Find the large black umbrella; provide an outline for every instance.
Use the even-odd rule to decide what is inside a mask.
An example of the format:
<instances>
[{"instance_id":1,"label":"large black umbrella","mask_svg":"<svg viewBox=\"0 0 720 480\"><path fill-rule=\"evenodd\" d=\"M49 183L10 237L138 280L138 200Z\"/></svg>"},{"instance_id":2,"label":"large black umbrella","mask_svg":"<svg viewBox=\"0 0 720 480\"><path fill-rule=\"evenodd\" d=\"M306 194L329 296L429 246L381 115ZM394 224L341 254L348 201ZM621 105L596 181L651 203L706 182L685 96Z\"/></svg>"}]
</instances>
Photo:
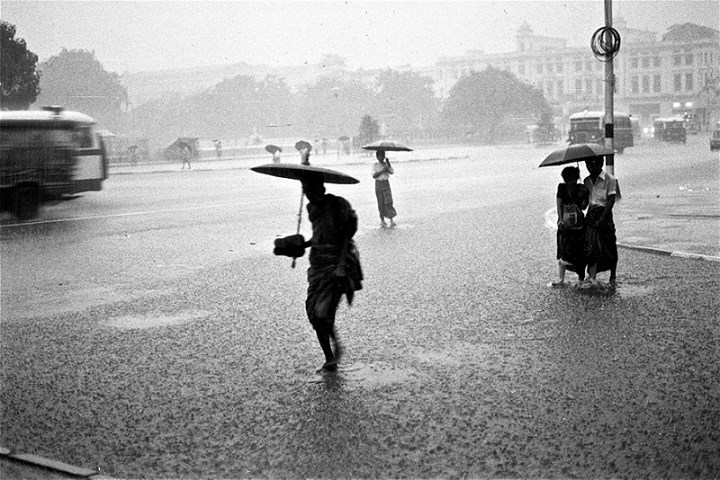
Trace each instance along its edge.
<instances>
[{"instance_id":1,"label":"large black umbrella","mask_svg":"<svg viewBox=\"0 0 720 480\"><path fill-rule=\"evenodd\" d=\"M276 152L282 152L282 148L278 146L271 144L269 144L265 146L265 150L270 153L273 154Z\"/></svg>"},{"instance_id":2,"label":"large black umbrella","mask_svg":"<svg viewBox=\"0 0 720 480\"><path fill-rule=\"evenodd\" d=\"M377 151L381 150L388 151L413 151L412 149L405 145L399 142L386 140L380 140L361 147L366 150L372 150Z\"/></svg>"},{"instance_id":3,"label":"large black umbrella","mask_svg":"<svg viewBox=\"0 0 720 480\"><path fill-rule=\"evenodd\" d=\"M550 153L541 163L538 167L550 166L554 166L584 161L591 158L600 157L613 154L612 150L608 149L602 145L594 143L587 143L583 144L575 144L558 149Z\"/></svg>"},{"instance_id":4,"label":"large black umbrella","mask_svg":"<svg viewBox=\"0 0 720 480\"><path fill-rule=\"evenodd\" d=\"M321 180L326 183L347 184L355 184L360 182L356 179L341 172L321 167L306 165L274 163L275 164L267 164L251 168L252 171L268 175L296 180L311 179ZM303 200L304 196L301 193L300 202L300 207L298 213L297 230L296 235L300 235L300 228L302 217ZM292 268L295 268L297 258L293 254Z\"/></svg>"},{"instance_id":5,"label":"large black umbrella","mask_svg":"<svg viewBox=\"0 0 720 480\"><path fill-rule=\"evenodd\" d=\"M297 180L310 179L316 179L321 180L325 183L344 184L355 184L360 182L357 179L338 171L326 168L300 164L278 163L252 167L251 170L255 172L278 177Z\"/></svg>"}]
</instances>

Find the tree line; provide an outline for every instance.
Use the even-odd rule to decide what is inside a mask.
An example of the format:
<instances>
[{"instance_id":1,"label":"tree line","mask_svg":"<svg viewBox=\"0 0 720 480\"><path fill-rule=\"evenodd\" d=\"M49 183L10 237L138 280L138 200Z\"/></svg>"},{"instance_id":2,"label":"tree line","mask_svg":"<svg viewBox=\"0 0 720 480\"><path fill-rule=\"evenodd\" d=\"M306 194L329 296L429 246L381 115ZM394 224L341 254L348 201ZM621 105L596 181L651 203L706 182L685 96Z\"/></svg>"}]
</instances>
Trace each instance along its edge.
<instances>
[{"instance_id":1,"label":"tree line","mask_svg":"<svg viewBox=\"0 0 720 480\"><path fill-rule=\"evenodd\" d=\"M505 139L512 118L537 119L547 116L550 106L541 91L521 81L511 73L490 67L482 71L474 71L460 78L443 102L434 95L432 78L411 71L403 72L387 69L378 74L374 85L368 85L358 72L342 71L322 78L294 92L282 78L270 74L262 81L242 75L227 79L197 94L156 99L136 106L130 104L127 90L116 73L107 72L91 51L64 49L41 64L22 39L15 39L15 26L2 21L2 93L1 104L3 109L26 109L32 106L59 105L88 114L114 133L132 138L143 138L166 142L180 136L228 139L267 137L337 138L347 136L372 141L385 132L397 139L428 140L459 140L491 143Z\"/></svg>"}]
</instances>

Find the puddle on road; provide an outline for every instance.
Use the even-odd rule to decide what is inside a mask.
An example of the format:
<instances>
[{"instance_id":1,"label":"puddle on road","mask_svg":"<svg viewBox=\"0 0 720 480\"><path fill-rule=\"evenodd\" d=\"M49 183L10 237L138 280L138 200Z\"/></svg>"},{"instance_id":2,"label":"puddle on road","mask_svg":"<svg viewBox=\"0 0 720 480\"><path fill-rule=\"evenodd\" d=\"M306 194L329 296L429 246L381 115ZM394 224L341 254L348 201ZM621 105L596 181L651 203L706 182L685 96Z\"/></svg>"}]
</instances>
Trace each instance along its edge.
<instances>
[{"instance_id":1,"label":"puddle on road","mask_svg":"<svg viewBox=\"0 0 720 480\"><path fill-rule=\"evenodd\" d=\"M309 383L321 384L330 381L334 383L341 384L345 390L351 390L355 388L359 388L372 389L394 384L401 384L419 380L420 373L413 369L405 369L395 368L386 364L368 364L356 363L354 364L340 365L337 371L331 372L321 372L305 379Z\"/></svg>"},{"instance_id":2,"label":"puddle on road","mask_svg":"<svg viewBox=\"0 0 720 480\"><path fill-rule=\"evenodd\" d=\"M117 317L108 320L101 323L102 325L123 330L142 329L171 326L208 317L210 313L206 311L199 310L183 312L173 315L157 313L153 313L142 315L132 315Z\"/></svg>"}]
</instances>

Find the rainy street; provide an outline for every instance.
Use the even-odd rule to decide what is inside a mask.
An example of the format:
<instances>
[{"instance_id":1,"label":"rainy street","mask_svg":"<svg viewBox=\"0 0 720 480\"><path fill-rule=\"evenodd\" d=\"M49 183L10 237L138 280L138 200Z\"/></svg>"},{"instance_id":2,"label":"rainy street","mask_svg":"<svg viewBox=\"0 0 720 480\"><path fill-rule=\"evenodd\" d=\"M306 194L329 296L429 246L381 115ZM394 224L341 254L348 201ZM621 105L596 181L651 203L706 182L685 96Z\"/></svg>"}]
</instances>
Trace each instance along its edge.
<instances>
[{"instance_id":1,"label":"rainy street","mask_svg":"<svg viewBox=\"0 0 720 480\"><path fill-rule=\"evenodd\" d=\"M617 293L608 297L547 287L556 276L555 233L546 223L553 213L560 168L536 168L547 151L531 145L454 148L452 155L414 161L411 154L398 154L391 183L398 213L397 229L380 230L369 157L344 165L318 155L313 161L360 178L359 185L328 185L328 192L345 197L359 213L360 225L356 238L366 279L351 308L343 302L336 321L347 352L337 373L317 374L323 356L304 313L307 255L292 269L288 258L272 255L273 239L295 233L300 196L299 182L256 174L247 168L113 175L98 192L46 207L38 221L21 224L2 217L1 444L122 478L242 478L705 477L720 476L720 328L717 321L720 264L621 249ZM616 157L616 170L625 198L615 209L620 242L644 216L642 202L659 201L668 192L709 189L717 213L718 161L702 136L663 148L649 140ZM311 236L305 211L300 233Z\"/></svg>"}]
</instances>

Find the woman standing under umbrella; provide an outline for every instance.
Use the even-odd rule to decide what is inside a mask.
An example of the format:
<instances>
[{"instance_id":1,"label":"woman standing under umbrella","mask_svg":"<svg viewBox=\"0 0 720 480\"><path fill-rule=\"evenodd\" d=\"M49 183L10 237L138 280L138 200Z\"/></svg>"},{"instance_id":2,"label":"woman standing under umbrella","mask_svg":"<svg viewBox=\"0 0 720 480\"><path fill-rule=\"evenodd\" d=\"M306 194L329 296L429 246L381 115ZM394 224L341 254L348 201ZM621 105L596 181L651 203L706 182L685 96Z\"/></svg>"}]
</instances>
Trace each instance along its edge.
<instances>
[{"instance_id":1,"label":"woman standing under umbrella","mask_svg":"<svg viewBox=\"0 0 720 480\"><path fill-rule=\"evenodd\" d=\"M570 166L563 169L561 175L565 182L559 184L556 196L558 218L557 243L557 254L559 279L551 285L556 286L564 286L566 269L577 273L580 283L585 279L585 269L584 252L585 238L583 210L587 208L589 200L589 192L583 184L578 183L580 176L580 168Z\"/></svg>"},{"instance_id":2,"label":"woman standing under umbrella","mask_svg":"<svg viewBox=\"0 0 720 480\"><path fill-rule=\"evenodd\" d=\"M375 189L378 205L379 214L382 228L388 228L384 218L389 218L391 228L396 226L394 219L397 213L394 207L392 193L389 181L389 176L395 172L386 156L385 150L377 150L376 155L378 162L373 165L373 177L375 180Z\"/></svg>"}]
</instances>

